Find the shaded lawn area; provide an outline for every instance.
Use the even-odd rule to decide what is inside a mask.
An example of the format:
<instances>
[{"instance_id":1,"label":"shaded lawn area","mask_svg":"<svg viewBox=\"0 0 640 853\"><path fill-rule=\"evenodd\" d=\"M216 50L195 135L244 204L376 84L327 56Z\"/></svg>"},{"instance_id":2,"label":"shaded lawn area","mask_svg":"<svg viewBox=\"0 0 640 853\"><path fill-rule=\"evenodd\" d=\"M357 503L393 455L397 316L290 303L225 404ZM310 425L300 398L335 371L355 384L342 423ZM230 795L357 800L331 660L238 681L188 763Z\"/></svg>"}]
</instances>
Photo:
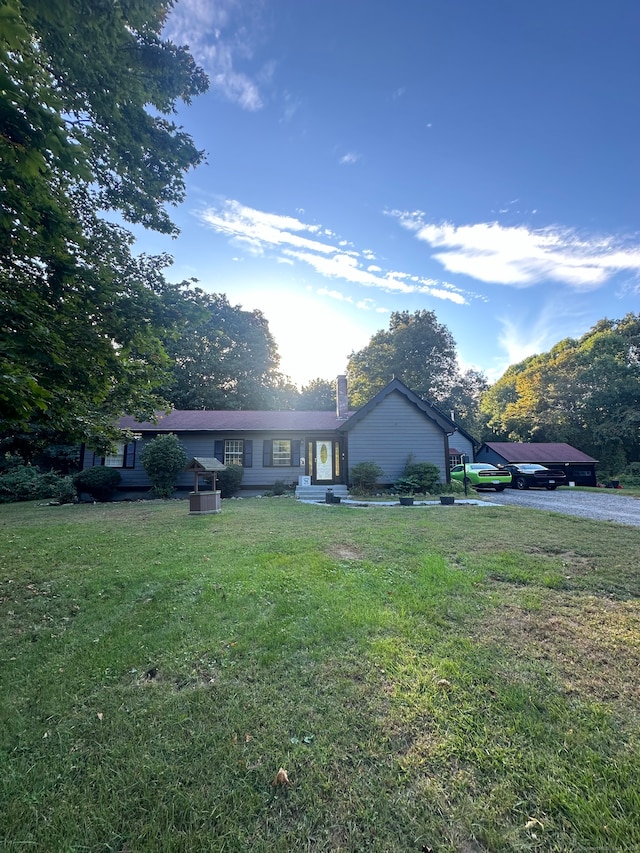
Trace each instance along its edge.
<instances>
[{"instance_id":1,"label":"shaded lawn area","mask_svg":"<svg viewBox=\"0 0 640 853\"><path fill-rule=\"evenodd\" d=\"M186 501L51 507L26 504L0 506L0 836L8 850L57 851L429 851L628 851L640 849L640 605L640 529L509 507L355 508L296 504L292 499L225 500L221 516L188 517ZM273 784L279 768L285 768L290 784Z\"/></svg>"}]
</instances>

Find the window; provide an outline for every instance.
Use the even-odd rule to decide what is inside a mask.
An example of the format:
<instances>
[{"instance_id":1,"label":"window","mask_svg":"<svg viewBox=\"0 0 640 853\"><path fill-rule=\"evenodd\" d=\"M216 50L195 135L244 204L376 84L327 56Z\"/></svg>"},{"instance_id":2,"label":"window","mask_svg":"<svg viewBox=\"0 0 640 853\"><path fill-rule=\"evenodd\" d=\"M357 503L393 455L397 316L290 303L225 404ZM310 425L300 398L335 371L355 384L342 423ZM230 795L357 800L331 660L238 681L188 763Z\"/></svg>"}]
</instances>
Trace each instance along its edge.
<instances>
[{"instance_id":1,"label":"window","mask_svg":"<svg viewBox=\"0 0 640 853\"><path fill-rule=\"evenodd\" d=\"M301 444L300 440L280 439L265 439L263 442L263 467L296 467L300 465L300 450Z\"/></svg>"},{"instance_id":2,"label":"window","mask_svg":"<svg viewBox=\"0 0 640 853\"><path fill-rule=\"evenodd\" d=\"M102 457L100 457L94 454L94 465L104 465L105 467L120 468L135 468L135 452L136 442L127 443L123 442L117 442L115 446L115 452Z\"/></svg>"},{"instance_id":3,"label":"window","mask_svg":"<svg viewBox=\"0 0 640 853\"><path fill-rule=\"evenodd\" d=\"M449 465L450 471L456 466L462 465L462 454L450 453L449 458Z\"/></svg>"},{"instance_id":4,"label":"window","mask_svg":"<svg viewBox=\"0 0 640 853\"><path fill-rule=\"evenodd\" d=\"M279 466L291 466L291 440L276 440L273 441L273 450L272 463L274 467Z\"/></svg>"},{"instance_id":5,"label":"window","mask_svg":"<svg viewBox=\"0 0 640 853\"><path fill-rule=\"evenodd\" d=\"M223 461L225 465L243 465L244 453L244 443L242 439L234 439L230 440L225 440L224 447L224 457Z\"/></svg>"},{"instance_id":6,"label":"window","mask_svg":"<svg viewBox=\"0 0 640 853\"><path fill-rule=\"evenodd\" d=\"M245 467L251 467L253 455L253 440L249 439L217 439L214 443L214 457L226 465L239 465Z\"/></svg>"}]
</instances>

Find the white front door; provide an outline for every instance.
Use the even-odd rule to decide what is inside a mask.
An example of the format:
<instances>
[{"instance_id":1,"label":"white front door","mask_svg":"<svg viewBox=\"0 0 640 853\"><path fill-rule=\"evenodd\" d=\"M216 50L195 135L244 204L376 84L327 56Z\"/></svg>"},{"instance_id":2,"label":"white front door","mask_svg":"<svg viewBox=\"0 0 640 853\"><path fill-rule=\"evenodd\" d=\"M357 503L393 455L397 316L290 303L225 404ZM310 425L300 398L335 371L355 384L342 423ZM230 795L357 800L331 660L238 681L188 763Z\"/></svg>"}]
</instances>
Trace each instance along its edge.
<instances>
[{"instance_id":1,"label":"white front door","mask_svg":"<svg viewBox=\"0 0 640 853\"><path fill-rule=\"evenodd\" d=\"M329 440L314 441L314 470L315 480L321 482L333 482L334 477L333 458L333 442Z\"/></svg>"}]
</instances>

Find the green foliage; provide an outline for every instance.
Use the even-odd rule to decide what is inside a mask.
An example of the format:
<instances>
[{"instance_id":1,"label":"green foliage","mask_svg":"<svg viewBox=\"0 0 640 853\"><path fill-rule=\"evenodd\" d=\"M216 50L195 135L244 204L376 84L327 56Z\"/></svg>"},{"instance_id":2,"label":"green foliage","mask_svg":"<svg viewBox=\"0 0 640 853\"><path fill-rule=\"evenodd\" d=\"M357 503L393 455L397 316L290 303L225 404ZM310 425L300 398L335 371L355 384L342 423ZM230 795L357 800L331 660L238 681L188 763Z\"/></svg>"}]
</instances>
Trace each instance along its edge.
<instances>
[{"instance_id":1,"label":"green foliage","mask_svg":"<svg viewBox=\"0 0 640 853\"><path fill-rule=\"evenodd\" d=\"M640 487L640 462L633 462L627 466L618 478L620 483L624 486L629 487Z\"/></svg>"},{"instance_id":2,"label":"green foliage","mask_svg":"<svg viewBox=\"0 0 640 853\"><path fill-rule=\"evenodd\" d=\"M196 288L190 295L190 313L180 325L173 340L167 340L167 350L173 361L169 382L163 390L166 397L177 409L268 409L272 407L274 392L278 384L279 376L276 371L279 360L276 343L270 332L266 318L259 310L247 311L237 305L232 307L225 294L210 294Z\"/></svg>"},{"instance_id":3,"label":"green foliage","mask_svg":"<svg viewBox=\"0 0 640 853\"><path fill-rule=\"evenodd\" d=\"M152 490L156 497L166 499L171 497L175 489L175 483L178 476L185 469L187 461L187 454L182 444L175 434L159 435L144 445L141 456L141 462L152 482Z\"/></svg>"},{"instance_id":4,"label":"green foliage","mask_svg":"<svg viewBox=\"0 0 640 853\"><path fill-rule=\"evenodd\" d=\"M336 386L334 381L317 378L302 386L295 407L298 410L313 411L335 411L336 407Z\"/></svg>"},{"instance_id":5,"label":"green foliage","mask_svg":"<svg viewBox=\"0 0 640 853\"><path fill-rule=\"evenodd\" d=\"M351 353L348 364L349 393L351 402L355 407L363 406L396 376L420 397L435 401L441 401L445 399L457 374L457 366L454 340L447 327L437 322L436 316L433 311L420 310L411 314L405 311L392 313L388 330L380 330L371 339L368 345L360 351Z\"/></svg>"},{"instance_id":6,"label":"green foliage","mask_svg":"<svg viewBox=\"0 0 640 853\"><path fill-rule=\"evenodd\" d=\"M121 475L119 471L115 469L103 466L96 466L77 473L72 479L79 497L84 492L89 493L96 501L111 501L115 490L121 480Z\"/></svg>"},{"instance_id":7,"label":"green foliage","mask_svg":"<svg viewBox=\"0 0 640 853\"><path fill-rule=\"evenodd\" d=\"M405 495L413 495L421 491L418 479L410 476L403 476L398 478L394 484L394 490L400 494Z\"/></svg>"},{"instance_id":8,"label":"green foliage","mask_svg":"<svg viewBox=\"0 0 640 853\"><path fill-rule=\"evenodd\" d=\"M99 218L104 210L118 211L126 220L169 233L175 232L164 205L180 203L184 195L184 173L203 159L188 135L169 119L179 100L187 101L206 88L206 78L186 50L160 38L169 0L137 0L133 3L51 0L3 0L0 10L0 182L3 188L0 215L0 405L8 432L36 423L67 434L69 440L85 440L93 434L108 435L113 420L124 412L150 414L157 405L166 359L161 339L173 320L161 271L169 259L132 258L133 237L117 225Z\"/></svg>"},{"instance_id":9,"label":"green foliage","mask_svg":"<svg viewBox=\"0 0 640 853\"><path fill-rule=\"evenodd\" d=\"M629 461L640 461L640 315L628 314L621 321L602 320L578 340L566 339L546 353L531 357L509 368L500 380L483 396L482 409L495 436L500 440L566 442L603 461L606 469L611 471Z\"/></svg>"},{"instance_id":10,"label":"green foliage","mask_svg":"<svg viewBox=\"0 0 640 853\"><path fill-rule=\"evenodd\" d=\"M239 465L228 465L225 470L218 472L217 477L217 485L221 493L221 498L229 498L234 496L238 491L240 487L244 471L243 467Z\"/></svg>"},{"instance_id":11,"label":"green foliage","mask_svg":"<svg viewBox=\"0 0 640 853\"><path fill-rule=\"evenodd\" d=\"M354 494L370 494L376 490L376 485L379 479L384 473L378 464L372 461L363 461L351 467L350 472L350 487Z\"/></svg>"},{"instance_id":12,"label":"green foliage","mask_svg":"<svg viewBox=\"0 0 640 853\"><path fill-rule=\"evenodd\" d=\"M282 480L276 480L271 491L274 496L281 496L291 491L290 486Z\"/></svg>"},{"instance_id":13,"label":"green foliage","mask_svg":"<svg viewBox=\"0 0 640 853\"><path fill-rule=\"evenodd\" d=\"M53 487L52 496L58 503L63 504L73 503L76 497L77 491L74 484L72 476L68 475L59 477Z\"/></svg>"},{"instance_id":14,"label":"green foliage","mask_svg":"<svg viewBox=\"0 0 640 853\"><path fill-rule=\"evenodd\" d=\"M408 460L403 472L403 477L414 481L417 485L416 491L426 493L430 493L440 481L440 471L438 467L432 463L428 462L423 462L415 463Z\"/></svg>"},{"instance_id":15,"label":"green foliage","mask_svg":"<svg viewBox=\"0 0 640 853\"><path fill-rule=\"evenodd\" d=\"M12 464L0 477L0 502L5 503L41 499L55 496L56 484L59 479L55 474L42 473L37 467L20 463Z\"/></svg>"}]
</instances>

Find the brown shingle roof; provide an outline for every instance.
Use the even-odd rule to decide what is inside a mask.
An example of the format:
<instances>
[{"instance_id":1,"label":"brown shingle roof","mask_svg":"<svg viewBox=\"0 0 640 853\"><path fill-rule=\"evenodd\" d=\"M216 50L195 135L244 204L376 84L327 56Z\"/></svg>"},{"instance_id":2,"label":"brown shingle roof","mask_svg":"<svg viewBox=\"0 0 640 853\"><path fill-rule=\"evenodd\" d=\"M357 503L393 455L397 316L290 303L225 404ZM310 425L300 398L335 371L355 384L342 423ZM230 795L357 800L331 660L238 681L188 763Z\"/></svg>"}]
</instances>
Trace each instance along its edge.
<instances>
[{"instance_id":1,"label":"brown shingle roof","mask_svg":"<svg viewBox=\"0 0 640 853\"><path fill-rule=\"evenodd\" d=\"M510 463L536 463L540 464L551 463L578 463L583 462L596 463L595 459L566 443L550 443L492 442L485 442L486 446L500 455Z\"/></svg>"},{"instance_id":2,"label":"brown shingle roof","mask_svg":"<svg viewBox=\"0 0 640 853\"><path fill-rule=\"evenodd\" d=\"M167 414L159 413L157 423L139 422L130 416L121 418L118 425L122 429L127 429L137 432L195 432L218 431L230 432L237 431L247 432L254 431L333 431L345 423L345 419L338 419L333 411L250 411L228 410L175 410Z\"/></svg>"}]
</instances>

